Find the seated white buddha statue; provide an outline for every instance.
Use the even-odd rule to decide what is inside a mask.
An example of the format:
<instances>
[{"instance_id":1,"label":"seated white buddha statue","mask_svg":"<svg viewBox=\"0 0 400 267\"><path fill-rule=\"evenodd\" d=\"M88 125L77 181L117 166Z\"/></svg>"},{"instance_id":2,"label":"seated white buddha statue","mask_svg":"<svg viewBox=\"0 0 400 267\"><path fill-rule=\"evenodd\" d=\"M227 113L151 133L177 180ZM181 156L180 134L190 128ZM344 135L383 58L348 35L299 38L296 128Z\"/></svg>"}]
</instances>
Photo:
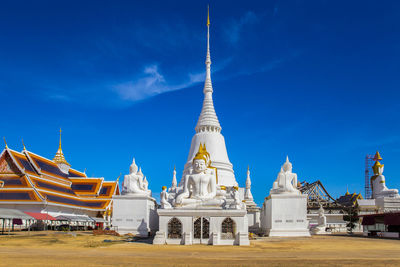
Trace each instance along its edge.
<instances>
[{"instance_id":1,"label":"seated white buddha statue","mask_svg":"<svg viewBox=\"0 0 400 267\"><path fill-rule=\"evenodd\" d=\"M288 157L287 157L285 162L281 168L277 178L273 184L273 188L270 191L270 193L283 193L300 194L300 192L297 188L297 174L292 172L292 165L289 161Z\"/></svg>"},{"instance_id":2,"label":"seated white buddha statue","mask_svg":"<svg viewBox=\"0 0 400 267\"><path fill-rule=\"evenodd\" d=\"M206 149L205 145L200 144L199 151L195 156L192 163L193 169L190 173L184 176L183 189L181 193L177 195L173 205L176 207L186 207L213 206L218 206L223 203L223 199L219 198L216 198L217 193L216 176L214 169L210 167L211 165L210 156Z\"/></svg>"},{"instance_id":3,"label":"seated white buddha statue","mask_svg":"<svg viewBox=\"0 0 400 267\"><path fill-rule=\"evenodd\" d=\"M384 165L379 162L379 161L383 159L380 157L379 152L377 152L374 158L376 161L372 168L373 168L374 176L371 177L372 194L374 199L381 198L385 197L400 198L399 194L397 189L389 189L386 187L385 180L385 176L383 175Z\"/></svg>"},{"instance_id":4,"label":"seated white buddha statue","mask_svg":"<svg viewBox=\"0 0 400 267\"><path fill-rule=\"evenodd\" d=\"M122 194L139 194L150 195L151 191L147 189L147 187L146 180L144 183L142 171L140 169L138 173L138 167L135 162L134 158L133 161L131 165L130 166L130 172L129 174L124 176L124 180L122 186Z\"/></svg>"}]
</instances>

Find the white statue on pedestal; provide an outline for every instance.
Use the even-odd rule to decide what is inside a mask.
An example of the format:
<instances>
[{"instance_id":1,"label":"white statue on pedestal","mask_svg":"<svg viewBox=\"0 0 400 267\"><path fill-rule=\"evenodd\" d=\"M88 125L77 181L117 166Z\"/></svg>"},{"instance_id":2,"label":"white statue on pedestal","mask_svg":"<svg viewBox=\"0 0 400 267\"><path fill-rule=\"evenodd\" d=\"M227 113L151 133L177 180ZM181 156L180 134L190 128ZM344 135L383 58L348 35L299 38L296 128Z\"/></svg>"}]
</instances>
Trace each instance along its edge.
<instances>
[{"instance_id":1,"label":"white statue on pedestal","mask_svg":"<svg viewBox=\"0 0 400 267\"><path fill-rule=\"evenodd\" d=\"M193 170L188 174L184 178L183 191L176 197L175 202L175 206L181 207L186 206L191 206L195 207L204 205L211 206L216 205L220 205L224 202L220 199L216 199L217 191L216 174L214 169L210 165L210 156L206 149L205 145L200 144L199 150L193 160Z\"/></svg>"},{"instance_id":2,"label":"white statue on pedestal","mask_svg":"<svg viewBox=\"0 0 400 267\"><path fill-rule=\"evenodd\" d=\"M172 207L168 200L169 196L168 192L167 191L167 187L165 186L162 187L162 192L160 194L160 198L161 208L164 209L171 209Z\"/></svg>"},{"instance_id":3,"label":"white statue on pedestal","mask_svg":"<svg viewBox=\"0 0 400 267\"><path fill-rule=\"evenodd\" d=\"M386 197L396 198L400 198L399 194L397 189L388 189L386 186L385 180L385 176L383 175L384 165L379 162L382 159L378 151L375 155L374 160L376 161L372 168L373 168L374 176L371 177L371 182L373 197L374 199Z\"/></svg>"},{"instance_id":4,"label":"white statue on pedestal","mask_svg":"<svg viewBox=\"0 0 400 267\"><path fill-rule=\"evenodd\" d=\"M312 233L315 234L328 234L331 232L327 232L326 229L326 217L324 213L324 210L322 204L320 204L320 207L318 211L318 225L311 229Z\"/></svg>"},{"instance_id":5,"label":"white statue on pedestal","mask_svg":"<svg viewBox=\"0 0 400 267\"><path fill-rule=\"evenodd\" d=\"M318 226L324 227L325 229L326 225L326 216L324 214L324 210L322 204L320 204L320 207L318 213L319 217L318 215Z\"/></svg>"},{"instance_id":6,"label":"white statue on pedestal","mask_svg":"<svg viewBox=\"0 0 400 267\"><path fill-rule=\"evenodd\" d=\"M134 158L133 161L130 167L130 172L129 174L124 176L124 180L122 186L122 194L138 194L149 195L152 193L151 192L148 188L148 184L147 180L143 175L141 168L138 172L138 167L135 162Z\"/></svg>"},{"instance_id":7,"label":"white statue on pedestal","mask_svg":"<svg viewBox=\"0 0 400 267\"><path fill-rule=\"evenodd\" d=\"M292 165L289 161L288 157L287 157L285 162L281 168L281 169L276 180L273 184L273 187L270 192L272 194L279 193L283 193L300 194L300 192L297 188L297 175L296 173L292 173Z\"/></svg>"}]
</instances>

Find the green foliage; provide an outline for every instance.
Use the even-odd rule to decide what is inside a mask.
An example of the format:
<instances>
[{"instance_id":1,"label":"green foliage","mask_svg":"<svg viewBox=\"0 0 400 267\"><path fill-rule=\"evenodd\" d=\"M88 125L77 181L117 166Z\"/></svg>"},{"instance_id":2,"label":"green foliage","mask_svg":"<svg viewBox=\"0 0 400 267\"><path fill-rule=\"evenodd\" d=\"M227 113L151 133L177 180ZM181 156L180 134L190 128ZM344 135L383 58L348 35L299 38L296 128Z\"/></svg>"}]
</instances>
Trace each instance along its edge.
<instances>
[{"instance_id":1,"label":"green foliage","mask_svg":"<svg viewBox=\"0 0 400 267\"><path fill-rule=\"evenodd\" d=\"M356 208L354 207L350 207L345 211L348 213L343 216L343 220L347 222L346 226L349 234L352 234L354 229L359 221L358 212Z\"/></svg>"}]
</instances>

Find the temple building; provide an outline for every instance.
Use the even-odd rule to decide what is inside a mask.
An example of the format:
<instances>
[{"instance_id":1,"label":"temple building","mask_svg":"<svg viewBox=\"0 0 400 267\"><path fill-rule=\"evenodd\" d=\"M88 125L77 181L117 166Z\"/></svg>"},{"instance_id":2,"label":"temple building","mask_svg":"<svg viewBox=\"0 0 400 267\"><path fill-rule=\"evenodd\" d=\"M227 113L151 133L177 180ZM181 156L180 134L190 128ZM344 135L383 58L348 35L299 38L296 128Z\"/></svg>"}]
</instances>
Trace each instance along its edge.
<instances>
[{"instance_id":1,"label":"temple building","mask_svg":"<svg viewBox=\"0 0 400 267\"><path fill-rule=\"evenodd\" d=\"M72 168L65 158L61 146L61 129L60 132L60 141L58 150L53 160L41 156L27 150L24 144L22 153L9 148L6 143L5 149L0 153L0 208L5 209L10 209L22 211L37 219L42 218L41 214L46 214L50 218L60 220L73 220L77 218L85 219L98 222L102 224L107 222L108 217L110 216L112 205L112 197L119 194L118 181L106 181L102 178L87 177L85 173Z\"/></svg>"}]
</instances>

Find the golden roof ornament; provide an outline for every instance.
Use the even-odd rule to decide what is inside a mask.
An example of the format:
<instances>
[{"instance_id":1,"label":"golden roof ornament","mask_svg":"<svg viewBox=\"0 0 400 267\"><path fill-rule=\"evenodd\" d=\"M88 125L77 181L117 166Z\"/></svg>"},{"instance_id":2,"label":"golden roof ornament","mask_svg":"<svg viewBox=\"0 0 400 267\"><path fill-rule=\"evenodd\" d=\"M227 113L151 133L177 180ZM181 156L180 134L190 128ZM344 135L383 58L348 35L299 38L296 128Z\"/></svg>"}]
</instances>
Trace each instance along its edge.
<instances>
[{"instance_id":1,"label":"golden roof ornament","mask_svg":"<svg viewBox=\"0 0 400 267\"><path fill-rule=\"evenodd\" d=\"M60 134L59 147L57 152L56 153L55 157L53 158L53 162L57 163L58 164L65 164L69 166L71 166L66 160L62 151L61 138L62 131L60 127Z\"/></svg>"},{"instance_id":2,"label":"golden roof ornament","mask_svg":"<svg viewBox=\"0 0 400 267\"><path fill-rule=\"evenodd\" d=\"M209 28L210 24L209 13L209 6L208 4L208 8L207 21L207 25Z\"/></svg>"},{"instance_id":3,"label":"golden roof ornament","mask_svg":"<svg viewBox=\"0 0 400 267\"><path fill-rule=\"evenodd\" d=\"M8 149L8 147L5 137L3 137L5 145L5 148Z\"/></svg>"},{"instance_id":4,"label":"golden roof ornament","mask_svg":"<svg viewBox=\"0 0 400 267\"><path fill-rule=\"evenodd\" d=\"M24 150L25 152L26 148L22 137L23 150Z\"/></svg>"}]
</instances>

